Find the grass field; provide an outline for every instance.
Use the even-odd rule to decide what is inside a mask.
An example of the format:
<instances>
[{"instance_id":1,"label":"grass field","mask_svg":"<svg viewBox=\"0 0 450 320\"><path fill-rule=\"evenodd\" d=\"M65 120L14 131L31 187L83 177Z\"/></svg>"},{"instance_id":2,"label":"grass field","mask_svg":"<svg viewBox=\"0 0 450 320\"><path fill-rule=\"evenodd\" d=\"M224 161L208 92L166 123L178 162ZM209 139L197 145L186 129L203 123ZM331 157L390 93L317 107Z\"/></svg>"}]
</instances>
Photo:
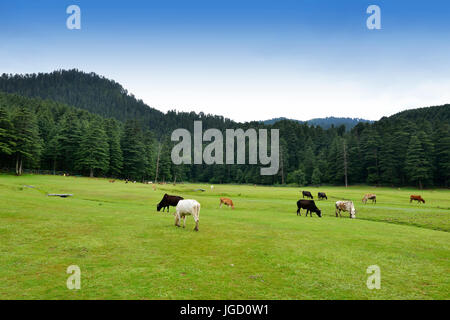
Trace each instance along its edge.
<instances>
[{"instance_id":1,"label":"grass field","mask_svg":"<svg viewBox=\"0 0 450 320\"><path fill-rule=\"evenodd\" d=\"M317 194L318 190L326 192L330 200L315 201L325 216L296 217L296 202L300 197L301 188L216 185L212 191L208 184L158 185L155 191L151 185L111 183L104 179L27 175L20 177L0 174L0 299L450 299L450 191L376 188L362 186L345 188L339 187L303 188ZM193 232L194 220L188 216L186 229L174 227L174 215L156 211L156 205L165 192L199 200L201 206L199 232ZM353 199L357 210L356 219L334 217L334 202L340 199ZM381 270L381 290L368 290L366 268L377 264ZM67 290L68 265L78 265L81 269L81 290ZM234 199L236 209L218 208L220 195ZM363 205L361 201L363 193L376 192L379 203ZM409 204L409 194L422 194L427 204ZM45 193L74 193L72 198L47 197ZM205 192L194 192L195 188L205 188Z\"/></svg>"}]
</instances>

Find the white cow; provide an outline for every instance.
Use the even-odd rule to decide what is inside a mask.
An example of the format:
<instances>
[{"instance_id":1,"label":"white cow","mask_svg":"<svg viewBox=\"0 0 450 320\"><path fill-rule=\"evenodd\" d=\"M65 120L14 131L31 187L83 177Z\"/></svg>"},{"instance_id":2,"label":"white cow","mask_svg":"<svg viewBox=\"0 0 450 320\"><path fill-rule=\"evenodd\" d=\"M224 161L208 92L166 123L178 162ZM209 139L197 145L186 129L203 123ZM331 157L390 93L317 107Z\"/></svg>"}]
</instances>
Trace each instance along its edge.
<instances>
[{"instance_id":1,"label":"white cow","mask_svg":"<svg viewBox=\"0 0 450 320\"><path fill-rule=\"evenodd\" d=\"M335 213L337 218L339 212L339 216L342 217L341 212L342 211L346 211L350 213L350 218L355 218L356 212L356 210L352 201L337 201L335 205L336 208Z\"/></svg>"},{"instance_id":2,"label":"white cow","mask_svg":"<svg viewBox=\"0 0 450 320\"><path fill-rule=\"evenodd\" d=\"M188 215L192 215L195 221L196 225L194 229L196 231L198 231L199 216L200 208L200 203L195 200L191 199L187 199L185 200L180 200L177 205L176 207L175 220L175 226L176 226L180 227L179 222L182 217L184 221L183 226L184 229L186 222L186 216Z\"/></svg>"}]
</instances>

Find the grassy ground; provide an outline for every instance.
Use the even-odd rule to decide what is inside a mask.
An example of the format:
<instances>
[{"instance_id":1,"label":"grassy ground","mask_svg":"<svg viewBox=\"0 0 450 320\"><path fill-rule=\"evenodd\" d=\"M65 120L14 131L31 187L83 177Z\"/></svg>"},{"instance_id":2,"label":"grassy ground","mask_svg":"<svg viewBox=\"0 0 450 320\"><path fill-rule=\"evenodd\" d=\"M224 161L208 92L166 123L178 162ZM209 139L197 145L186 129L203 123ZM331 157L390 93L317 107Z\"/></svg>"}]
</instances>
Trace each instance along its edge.
<instances>
[{"instance_id":1,"label":"grassy ground","mask_svg":"<svg viewBox=\"0 0 450 320\"><path fill-rule=\"evenodd\" d=\"M426 190L375 188L361 186L348 188L320 187L330 199L316 202L325 217L297 217L295 212L301 189L292 188L216 185L212 191L208 185L163 185L154 190L151 185L114 183L101 179L28 175L21 177L0 174L0 299L446 299L450 298L450 261L450 192L446 190ZM173 215L156 211L156 205L165 192L196 199L201 203L199 233L193 232L194 220L188 216L186 229L175 228ZM356 205L357 219L334 217L334 202L339 199L352 199ZM377 264L381 270L381 290L368 290L366 268ZM78 265L81 269L81 290L67 290L68 265ZM236 209L218 208L220 195L234 199ZM367 192L377 193L378 203L363 205L360 198ZM409 204L409 194L422 194L427 204ZM46 197L46 193L74 193L72 198ZM206 192L193 192L197 188L205 188ZM319 189L307 187L314 195Z\"/></svg>"}]
</instances>

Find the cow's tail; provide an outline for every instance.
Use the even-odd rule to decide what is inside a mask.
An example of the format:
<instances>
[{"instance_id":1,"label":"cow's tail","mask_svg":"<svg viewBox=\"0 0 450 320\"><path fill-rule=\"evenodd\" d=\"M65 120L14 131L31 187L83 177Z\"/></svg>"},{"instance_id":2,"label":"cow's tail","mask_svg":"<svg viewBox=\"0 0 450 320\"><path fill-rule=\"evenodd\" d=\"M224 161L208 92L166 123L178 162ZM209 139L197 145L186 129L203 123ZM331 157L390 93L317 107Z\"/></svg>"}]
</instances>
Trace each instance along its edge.
<instances>
[{"instance_id":1,"label":"cow's tail","mask_svg":"<svg viewBox=\"0 0 450 320\"><path fill-rule=\"evenodd\" d=\"M195 213L197 220L199 220L200 206L200 205L201 204L197 203L194 208L195 209Z\"/></svg>"}]
</instances>

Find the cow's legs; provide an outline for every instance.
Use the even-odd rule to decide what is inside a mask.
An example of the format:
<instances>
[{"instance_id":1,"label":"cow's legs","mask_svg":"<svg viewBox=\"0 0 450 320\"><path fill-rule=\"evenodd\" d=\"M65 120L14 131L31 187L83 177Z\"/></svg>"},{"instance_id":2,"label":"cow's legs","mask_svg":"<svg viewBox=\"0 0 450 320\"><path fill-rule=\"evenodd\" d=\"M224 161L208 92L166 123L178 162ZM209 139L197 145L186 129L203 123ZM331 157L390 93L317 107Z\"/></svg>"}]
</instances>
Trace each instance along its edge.
<instances>
[{"instance_id":1,"label":"cow's legs","mask_svg":"<svg viewBox=\"0 0 450 320\"><path fill-rule=\"evenodd\" d=\"M196 224L194 229L195 231L199 231L198 227L199 221L199 219L196 219L195 222Z\"/></svg>"},{"instance_id":2,"label":"cow's legs","mask_svg":"<svg viewBox=\"0 0 450 320\"><path fill-rule=\"evenodd\" d=\"M185 228L186 222L186 216L183 216L183 228Z\"/></svg>"},{"instance_id":3,"label":"cow's legs","mask_svg":"<svg viewBox=\"0 0 450 320\"><path fill-rule=\"evenodd\" d=\"M176 214L175 217L175 226L180 227L179 222L179 218L180 220L179 214Z\"/></svg>"}]
</instances>

